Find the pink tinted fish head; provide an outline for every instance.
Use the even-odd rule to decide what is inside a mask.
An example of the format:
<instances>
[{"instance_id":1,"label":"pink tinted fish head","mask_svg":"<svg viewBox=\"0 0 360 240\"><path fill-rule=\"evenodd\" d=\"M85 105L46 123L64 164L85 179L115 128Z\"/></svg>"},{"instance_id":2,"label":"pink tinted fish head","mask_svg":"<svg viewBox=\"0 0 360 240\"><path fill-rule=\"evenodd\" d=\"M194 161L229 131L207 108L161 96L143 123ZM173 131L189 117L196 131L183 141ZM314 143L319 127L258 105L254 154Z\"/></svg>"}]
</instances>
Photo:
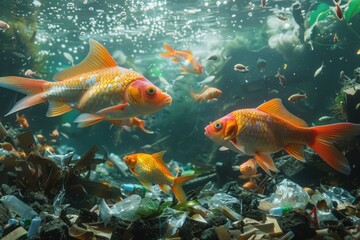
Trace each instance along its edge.
<instances>
[{"instance_id":1,"label":"pink tinted fish head","mask_svg":"<svg viewBox=\"0 0 360 240\"><path fill-rule=\"evenodd\" d=\"M256 162L255 164L254 158L253 160L252 158L240 165L240 170L241 174L251 177L251 176L256 175L257 171L256 166Z\"/></svg>"},{"instance_id":2,"label":"pink tinted fish head","mask_svg":"<svg viewBox=\"0 0 360 240\"><path fill-rule=\"evenodd\" d=\"M171 104L172 100L171 96L164 92L159 88L146 79L138 79L130 84L126 90L125 97L126 101L140 112L144 114L155 112L168 106Z\"/></svg>"},{"instance_id":3,"label":"pink tinted fish head","mask_svg":"<svg viewBox=\"0 0 360 240\"><path fill-rule=\"evenodd\" d=\"M203 74L204 71L202 65L196 60L195 60L193 65L194 71L194 73L199 74Z\"/></svg>"},{"instance_id":4,"label":"pink tinted fish head","mask_svg":"<svg viewBox=\"0 0 360 240\"><path fill-rule=\"evenodd\" d=\"M231 113L211 123L205 127L205 135L212 140L217 143L221 145L225 145L225 143L232 139L236 137L238 126L237 128L237 123L235 118Z\"/></svg>"},{"instance_id":5,"label":"pink tinted fish head","mask_svg":"<svg viewBox=\"0 0 360 240\"><path fill-rule=\"evenodd\" d=\"M128 155L123 157L123 159L125 163L128 167L128 168L132 168L136 167L137 161L137 154L131 154L133 155Z\"/></svg>"}]
</instances>

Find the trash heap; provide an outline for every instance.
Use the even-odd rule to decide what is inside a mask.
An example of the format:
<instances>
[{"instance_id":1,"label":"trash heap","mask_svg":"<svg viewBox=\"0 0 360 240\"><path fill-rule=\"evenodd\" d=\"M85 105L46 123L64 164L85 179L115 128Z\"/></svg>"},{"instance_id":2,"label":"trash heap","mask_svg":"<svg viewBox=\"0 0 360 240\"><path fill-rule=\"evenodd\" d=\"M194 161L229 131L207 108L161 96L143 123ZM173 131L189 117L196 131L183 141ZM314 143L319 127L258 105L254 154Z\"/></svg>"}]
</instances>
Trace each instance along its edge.
<instances>
[{"instance_id":1,"label":"trash heap","mask_svg":"<svg viewBox=\"0 0 360 240\"><path fill-rule=\"evenodd\" d=\"M74 157L74 152L59 154L37 151L37 146L32 134L28 132L17 136L18 144L25 153L25 157L8 154L2 149L3 158L0 163L1 178L0 197L0 240L17 239L155 239L236 239L240 240L255 239L360 239L360 217L359 190L349 192L342 187L322 185L313 189L303 187L280 174L272 177L267 176L261 181L256 189L250 191L243 188L239 179L223 183L221 175L226 167L219 162L213 170L201 174L195 179L183 186L188 196L186 202L178 203L173 196L163 193L157 185L152 192L139 183L124 169L119 156L105 153L101 158L97 152L99 148L93 147L81 157ZM113 171L120 177L104 182L105 175L112 179ZM190 168L172 160L173 165L184 169ZM110 169L106 163L110 158L113 165L118 166Z\"/></svg>"}]
</instances>

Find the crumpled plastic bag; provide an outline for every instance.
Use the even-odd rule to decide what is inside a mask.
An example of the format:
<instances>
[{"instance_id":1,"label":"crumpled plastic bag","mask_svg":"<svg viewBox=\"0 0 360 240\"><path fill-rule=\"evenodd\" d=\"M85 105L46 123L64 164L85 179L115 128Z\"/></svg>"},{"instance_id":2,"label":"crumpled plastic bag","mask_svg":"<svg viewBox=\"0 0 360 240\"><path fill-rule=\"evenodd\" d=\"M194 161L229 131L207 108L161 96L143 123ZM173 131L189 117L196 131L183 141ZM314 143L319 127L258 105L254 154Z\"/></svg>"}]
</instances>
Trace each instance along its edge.
<instances>
[{"instance_id":1,"label":"crumpled plastic bag","mask_svg":"<svg viewBox=\"0 0 360 240\"><path fill-rule=\"evenodd\" d=\"M309 201L310 197L307 192L304 191L302 187L295 183L287 179L285 179L277 185L276 186L276 191L267 198L266 197L263 201L269 202L278 207L285 206L292 206L293 208L304 209Z\"/></svg>"}]
</instances>

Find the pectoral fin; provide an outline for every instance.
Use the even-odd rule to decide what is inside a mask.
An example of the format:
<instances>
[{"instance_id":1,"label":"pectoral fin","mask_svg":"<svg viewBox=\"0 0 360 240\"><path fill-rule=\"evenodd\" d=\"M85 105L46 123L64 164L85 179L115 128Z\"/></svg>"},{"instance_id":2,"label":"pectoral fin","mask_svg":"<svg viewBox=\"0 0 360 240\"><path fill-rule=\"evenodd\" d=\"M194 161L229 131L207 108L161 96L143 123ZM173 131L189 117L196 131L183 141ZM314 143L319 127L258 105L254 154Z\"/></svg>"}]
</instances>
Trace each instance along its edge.
<instances>
[{"instance_id":1,"label":"pectoral fin","mask_svg":"<svg viewBox=\"0 0 360 240\"><path fill-rule=\"evenodd\" d=\"M106 114L114 112L123 111L124 111L125 107L129 105L128 103L122 103L120 104L108 107L98 111L97 113L100 114Z\"/></svg>"},{"instance_id":2,"label":"pectoral fin","mask_svg":"<svg viewBox=\"0 0 360 240\"><path fill-rule=\"evenodd\" d=\"M148 190L153 192L153 188L152 184L144 180L140 180L139 178L139 181L144 185L144 187L145 185Z\"/></svg>"},{"instance_id":3,"label":"pectoral fin","mask_svg":"<svg viewBox=\"0 0 360 240\"><path fill-rule=\"evenodd\" d=\"M255 158L260 167L270 176L272 176L271 172L269 171L271 170L275 172L277 172L279 171L276 167L273 161L273 160L270 155L260 153L256 153L255 156Z\"/></svg>"},{"instance_id":4,"label":"pectoral fin","mask_svg":"<svg viewBox=\"0 0 360 240\"><path fill-rule=\"evenodd\" d=\"M80 114L74 121L76 123L78 123L78 127L81 127L79 128L90 126L98 123L104 120L105 118L105 116L93 114L83 113L84 114Z\"/></svg>"},{"instance_id":5,"label":"pectoral fin","mask_svg":"<svg viewBox=\"0 0 360 240\"><path fill-rule=\"evenodd\" d=\"M230 142L240 153L244 153L245 151L244 146L243 146L237 141L235 140L237 139L231 139Z\"/></svg>"}]
</instances>

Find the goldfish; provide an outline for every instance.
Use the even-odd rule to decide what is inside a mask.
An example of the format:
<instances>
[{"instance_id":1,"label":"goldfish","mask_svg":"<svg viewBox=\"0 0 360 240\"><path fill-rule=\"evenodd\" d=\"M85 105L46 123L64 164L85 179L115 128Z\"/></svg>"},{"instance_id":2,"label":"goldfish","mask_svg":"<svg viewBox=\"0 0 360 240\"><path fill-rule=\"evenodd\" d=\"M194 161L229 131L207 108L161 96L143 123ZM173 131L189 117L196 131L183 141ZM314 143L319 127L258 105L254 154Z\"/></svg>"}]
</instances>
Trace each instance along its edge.
<instances>
[{"instance_id":1,"label":"goldfish","mask_svg":"<svg viewBox=\"0 0 360 240\"><path fill-rule=\"evenodd\" d=\"M15 122L20 126L18 127L25 128L29 128L29 124L27 119L26 119L25 115L21 115L21 116L18 114L16 114L16 117Z\"/></svg>"},{"instance_id":2,"label":"goldfish","mask_svg":"<svg viewBox=\"0 0 360 240\"><path fill-rule=\"evenodd\" d=\"M280 74L279 69L277 73L275 76L277 79L278 77L279 82L282 87L285 87L286 85L286 80L285 76Z\"/></svg>"},{"instance_id":3,"label":"goldfish","mask_svg":"<svg viewBox=\"0 0 360 240\"><path fill-rule=\"evenodd\" d=\"M238 177L241 179L250 179L250 180L255 182L254 179L258 179L261 175L262 174L257 174L257 169L256 162L254 158L250 158L250 159L240 165L240 173L243 174Z\"/></svg>"},{"instance_id":4,"label":"goldfish","mask_svg":"<svg viewBox=\"0 0 360 240\"><path fill-rule=\"evenodd\" d=\"M197 83L197 84L199 87L203 87L204 85L209 83L213 81L215 78L215 76L210 76L206 77L203 81Z\"/></svg>"},{"instance_id":5,"label":"goldfish","mask_svg":"<svg viewBox=\"0 0 360 240\"><path fill-rule=\"evenodd\" d=\"M191 88L189 91L192 98L196 101L202 102L205 101L209 102L211 100L216 100L218 99L216 98L222 94L222 91L216 88L207 86L204 86L200 93L195 93Z\"/></svg>"},{"instance_id":6,"label":"goldfish","mask_svg":"<svg viewBox=\"0 0 360 240\"><path fill-rule=\"evenodd\" d=\"M135 117L133 117L133 118L121 120L115 121L111 121L109 122L116 126L119 126L129 131L135 127L137 127L140 129L144 132L150 134L154 134L154 132L147 129L145 129L145 121ZM125 128L128 126L131 128L129 129Z\"/></svg>"},{"instance_id":7,"label":"goldfish","mask_svg":"<svg viewBox=\"0 0 360 240\"><path fill-rule=\"evenodd\" d=\"M181 74L187 74L191 73L198 74L202 74L204 71L202 66L200 63L194 56L190 50L184 50L186 51L180 50L175 50L173 47L166 43L164 43L163 46L166 50L166 52L162 53L160 53L160 56L167 58L173 58L172 61L176 63L180 63L180 65L179 69L183 71Z\"/></svg>"},{"instance_id":8,"label":"goldfish","mask_svg":"<svg viewBox=\"0 0 360 240\"><path fill-rule=\"evenodd\" d=\"M343 20L343 14L342 10L340 6L341 2L341 0L340 0L337 2L334 0L333 1L333 2L335 5L335 14L339 20Z\"/></svg>"},{"instance_id":9,"label":"goldfish","mask_svg":"<svg viewBox=\"0 0 360 240\"><path fill-rule=\"evenodd\" d=\"M322 71L323 67L325 67L323 62L322 61L322 65L316 70L314 74L314 78L316 78Z\"/></svg>"},{"instance_id":10,"label":"goldfish","mask_svg":"<svg viewBox=\"0 0 360 240\"><path fill-rule=\"evenodd\" d=\"M360 55L360 49L358 49L356 53L358 55Z\"/></svg>"},{"instance_id":11,"label":"goldfish","mask_svg":"<svg viewBox=\"0 0 360 240\"><path fill-rule=\"evenodd\" d=\"M152 154L137 153L130 155L124 156L123 160L128 167L131 173L135 175L141 183L151 190L152 188L152 183L158 184L161 190L168 194L169 192L169 185L176 198L180 203L186 201L186 196L183 190L182 185L186 182L196 177L195 175L176 177L172 176L169 170L164 163L163 158L165 151L164 151Z\"/></svg>"},{"instance_id":12,"label":"goldfish","mask_svg":"<svg viewBox=\"0 0 360 240\"><path fill-rule=\"evenodd\" d=\"M156 112L171 104L172 100L171 96L163 92L146 78L137 72L124 68L118 66L104 46L90 38L90 52L84 60L76 65L57 73L54 77L55 82L50 82L43 80L35 80L26 78L10 76L0 78L0 86L27 94L27 96L19 101L15 105L6 115L8 115L23 109L48 101L49 105L47 116L50 117L61 115L70 111L74 108L82 112L75 120L79 127L86 127L100 122L104 120L120 120Z\"/></svg>"},{"instance_id":13,"label":"goldfish","mask_svg":"<svg viewBox=\"0 0 360 240\"><path fill-rule=\"evenodd\" d=\"M333 40L334 42L338 42L339 40L339 38L337 34L335 33L333 36Z\"/></svg>"},{"instance_id":14,"label":"goldfish","mask_svg":"<svg viewBox=\"0 0 360 240\"><path fill-rule=\"evenodd\" d=\"M306 93L302 94L298 93L294 94L292 94L288 99L288 101L292 102L296 102L301 100L307 98L307 97Z\"/></svg>"},{"instance_id":15,"label":"goldfish","mask_svg":"<svg viewBox=\"0 0 360 240\"><path fill-rule=\"evenodd\" d=\"M5 22L1 20L0 21L0 29L1 29L5 30L10 28L10 25Z\"/></svg>"},{"instance_id":16,"label":"goldfish","mask_svg":"<svg viewBox=\"0 0 360 240\"><path fill-rule=\"evenodd\" d=\"M319 126L309 127L305 121L287 111L282 104L281 99L275 98L264 103L256 108L242 109L236 110L217 120L211 123L205 127L205 135L216 143L226 147L233 151L254 157L256 161L259 165L267 174L271 175L270 171L278 171L274 163L270 154L283 150L298 160L304 160L304 155L303 151L304 145L308 146L318 154L325 162L338 171L349 176L351 170L347 159L333 144L334 142L359 135L360 133L360 124L345 123L341 123Z\"/></svg>"},{"instance_id":17,"label":"goldfish","mask_svg":"<svg viewBox=\"0 0 360 240\"><path fill-rule=\"evenodd\" d=\"M249 67L242 64L238 64L234 65L234 70L237 71L245 73L243 72L249 72L250 70L250 68Z\"/></svg>"}]
</instances>

